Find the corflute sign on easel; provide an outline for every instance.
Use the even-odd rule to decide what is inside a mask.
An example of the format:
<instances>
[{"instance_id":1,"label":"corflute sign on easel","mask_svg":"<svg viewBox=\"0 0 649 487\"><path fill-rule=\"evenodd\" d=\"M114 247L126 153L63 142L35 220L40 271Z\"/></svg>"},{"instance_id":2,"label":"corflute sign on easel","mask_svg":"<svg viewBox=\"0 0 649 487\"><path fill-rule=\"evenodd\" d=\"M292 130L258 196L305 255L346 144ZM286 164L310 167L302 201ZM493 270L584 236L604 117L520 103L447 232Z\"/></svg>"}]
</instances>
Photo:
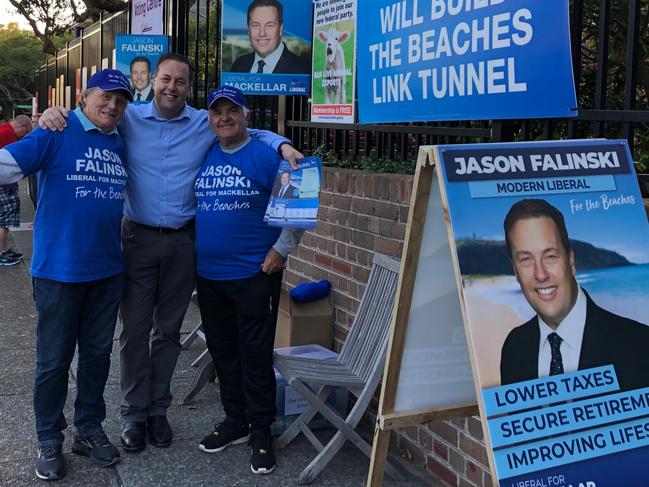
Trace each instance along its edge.
<instances>
[{"instance_id":1,"label":"corflute sign on easel","mask_svg":"<svg viewBox=\"0 0 649 487\"><path fill-rule=\"evenodd\" d=\"M649 474L649 312L646 305L649 297L649 226L626 140L570 140L541 142L429 146L421 146L413 188L396 305L380 401L368 486L380 486L390 430L454 416L476 414L470 408L477 397L494 484L503 487L601 487L605 486L646 487ZM472 369L473 381L468 385L466 369Z\"/></svg>"},{"instance_id":2,"label":"corflute sign on easel","mask_svg":"<svg viewBox=\"0 0 649 487\"><path fill-rule=\"evenodd\" d=\"M358 49L359 97L359 119L360 123L560 117L576 116L576 104L570 48L568 0L411 0L389 1L359 0L358 9L362 16L362 27L358 33Z\"/></svg>"},{"instance_id":3,"label":"corflute sign on easel","mask_svg":"<svg viewBox=\"0 0 649 487\"><path fill-rule=\"evenodd\" d=\"M540 143L441 146L436 149L444 176L448 206L460 273L467 331L480 390L481 411L493 457L493 465L501 486L553 485L614 486L647 486L649 439L649 314L646 305L649 286L649 228L626 140L584 140Z\"/></svg>"}]
</instances>

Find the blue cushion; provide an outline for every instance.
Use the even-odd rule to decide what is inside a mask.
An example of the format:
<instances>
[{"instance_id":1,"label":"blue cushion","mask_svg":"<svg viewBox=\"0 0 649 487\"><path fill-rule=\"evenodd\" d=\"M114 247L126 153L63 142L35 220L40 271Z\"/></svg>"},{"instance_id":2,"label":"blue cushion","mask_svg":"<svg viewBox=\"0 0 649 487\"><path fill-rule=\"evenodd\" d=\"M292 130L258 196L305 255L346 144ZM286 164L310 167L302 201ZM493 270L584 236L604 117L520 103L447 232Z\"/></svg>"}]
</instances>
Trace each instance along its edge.
<instances>
[{"instance_id":1,"label":"blue cushion","mask_svg":"<svg viewBox=\"0 0 649 487\"><path fill-rule=\"evenodd\" d=\"M326 279L315 282L303 283L298 285L289 292L290 297L297 302L308 302L326 297L329 293L331 286L330 282Z\"/></svg>"}]
</instances>

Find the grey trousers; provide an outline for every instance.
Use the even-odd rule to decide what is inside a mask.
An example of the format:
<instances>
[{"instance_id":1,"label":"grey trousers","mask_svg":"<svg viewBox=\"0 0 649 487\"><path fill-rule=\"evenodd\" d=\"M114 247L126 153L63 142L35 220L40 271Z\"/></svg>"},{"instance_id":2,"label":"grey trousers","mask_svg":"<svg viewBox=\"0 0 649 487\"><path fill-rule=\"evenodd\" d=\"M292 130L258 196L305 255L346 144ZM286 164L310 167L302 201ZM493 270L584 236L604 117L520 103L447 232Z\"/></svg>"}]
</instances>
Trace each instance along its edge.
<instances>
[{"instance_id":1,"label":"grey trousers","mask_svg":"<svg viewBox=\"0 0 649 487\"><path fill-rule=\"evenodd\" d=\"M161 233L142 227L125 218L122 224L122 245L126 269L126 282L121 303L121 314L123 330L120 336L121 388L124 402L120 410L125 421L146 421L147 417L165 414L172 401L170 384L180 351L180 330L194 288L195 270L194 228L172 233Z\"/></svg>"}]
</instances>

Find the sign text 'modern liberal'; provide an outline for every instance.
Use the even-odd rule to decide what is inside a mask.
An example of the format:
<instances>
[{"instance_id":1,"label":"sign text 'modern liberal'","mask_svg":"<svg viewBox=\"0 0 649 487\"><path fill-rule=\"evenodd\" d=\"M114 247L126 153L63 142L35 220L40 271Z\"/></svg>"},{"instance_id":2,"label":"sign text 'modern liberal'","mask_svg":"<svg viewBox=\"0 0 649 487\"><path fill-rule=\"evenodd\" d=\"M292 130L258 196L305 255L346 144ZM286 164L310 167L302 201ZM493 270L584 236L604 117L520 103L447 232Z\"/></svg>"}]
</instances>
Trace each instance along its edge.
<instances>
[{"instance_id":1,"label":"sign text 'modern liberal'","mask_svg":"<svg viewBox=\"0 0 649 487\"><path fill-rule=\"evenodd\" d=\"M359 10L363 16L363 27L358 34L358 83L364 88L359 91L359 115L361 123L440 120L564 117L577 115L570 49L568 0L359 0Z\"/></svg>"}]
</instances>

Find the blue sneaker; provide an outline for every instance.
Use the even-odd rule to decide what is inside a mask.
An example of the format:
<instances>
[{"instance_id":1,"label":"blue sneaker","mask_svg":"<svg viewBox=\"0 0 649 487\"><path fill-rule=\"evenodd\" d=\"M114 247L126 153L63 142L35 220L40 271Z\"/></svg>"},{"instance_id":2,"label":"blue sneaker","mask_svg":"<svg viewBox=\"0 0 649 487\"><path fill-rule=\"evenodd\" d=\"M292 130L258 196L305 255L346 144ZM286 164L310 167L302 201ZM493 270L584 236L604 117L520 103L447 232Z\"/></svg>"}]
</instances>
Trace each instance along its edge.
<instances>
[{"instance_id":1,"label":"blue sneaker","mask_svg":"<svg viewBox=\"0 0 649 487\"><path fill-rule=\"evenodd\" d=\"M17 257L13 256L6 251L5 251L0 254L0 266L12 266L18 264L22 259L22 257Z\"/></svg>"}]
</instances>

